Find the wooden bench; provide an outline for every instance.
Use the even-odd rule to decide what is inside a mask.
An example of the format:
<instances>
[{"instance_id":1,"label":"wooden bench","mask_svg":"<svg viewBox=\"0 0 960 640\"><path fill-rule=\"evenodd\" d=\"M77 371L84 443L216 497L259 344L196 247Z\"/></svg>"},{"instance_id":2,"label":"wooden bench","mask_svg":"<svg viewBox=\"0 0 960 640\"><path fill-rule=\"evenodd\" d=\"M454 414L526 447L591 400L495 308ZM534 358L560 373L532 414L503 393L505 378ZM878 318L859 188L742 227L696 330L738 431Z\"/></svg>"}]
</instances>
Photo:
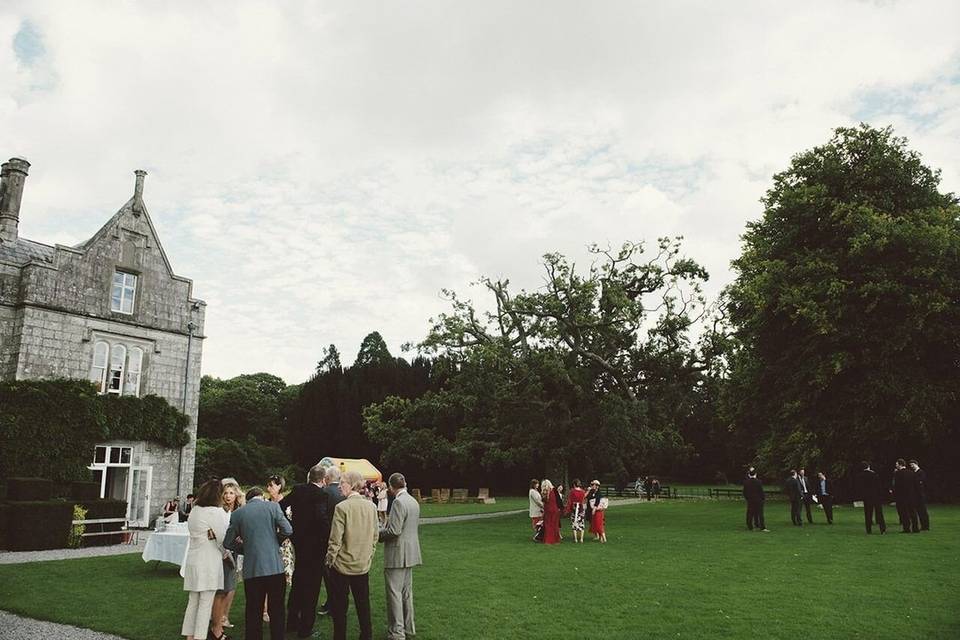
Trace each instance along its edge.
<instances>
[{"instance_id":1,"label":"wooden bench","mask_svg":"<svg viewBox=\"0 0 960 640\"><path fill-rule=\"evenodd\" d=\"M415 498L419 502L423 502L423 498L422 498L420 488L411 488L409 491L410 495Z\"/></svg>"},{"instance_id":2,"label":"wooden bench","mask_svg":"<svg viewBox=\"0 0 960 640\"><path fill-rule=\"evenodd\" d=\"M71 525L75 526L84 525L84 533L80 534L81 538L113 535L120 536L124 538L122 542L129 544L135 544L139 542L138 531L134 529L129 529L129 522L124 518L103 518L99 519L95 519L73 520ZM119 530L109 531L104 531L105 525L115 525L116 523L121 525ZM91 525L100 527L99 531L91 532L87 530Z\"/></svg>"},{"instance_id":3,"label":"wooden bench","mask_svg":"<svg viewBox=\"0 0 960 640\"><path fill-rule=\"evenodd\" d=\"M453 489L449 501L452 503L465 503L468 501L468 497L469 493L468 489Z\"/></svg>"},{"instance_id":4,"label":"wooden bench","mask_svg":"<svg viewBox=\"0 0 960 640\"><path fill-rule=\"evenodd\" d=\"M478 503L485 504L495 504L497 500L489 495L489 488L480 488L476 500Z\"/></svg>"}]
</instances>

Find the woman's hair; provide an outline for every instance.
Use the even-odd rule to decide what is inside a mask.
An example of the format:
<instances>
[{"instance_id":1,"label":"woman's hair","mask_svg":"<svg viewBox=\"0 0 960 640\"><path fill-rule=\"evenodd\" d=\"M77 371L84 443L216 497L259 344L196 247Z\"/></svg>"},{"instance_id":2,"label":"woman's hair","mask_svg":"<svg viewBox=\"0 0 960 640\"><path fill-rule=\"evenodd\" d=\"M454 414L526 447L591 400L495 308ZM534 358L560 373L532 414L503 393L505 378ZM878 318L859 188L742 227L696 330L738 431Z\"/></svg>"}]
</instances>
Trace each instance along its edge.
<instances>
[{"instance_id":1,"label":"woman's hair","mask_svg":"<svg viewBox=\"0 0 960 640\"><path fill-rule=\"evenodd\" d=\"M213 506L218 506L220 503L220 481L217 479L206 481L197 491L194 506L206 507Z\"/></svg>"},{"instance_id":2,"label":"woman's hair","mask_svg":"<svg viewBox=\"0 0 960 640\"><path fill-rule=\"evenodd\" d=\"M572 483L572 486L576 488L581 488L581 481L578 479L574 479Z\"/></svg>"},{"instance_id":3,"label":"woman's hair","mask_svg":"<svg viewBox=\"0 0 960 640\"><path fill-rule=\"evenodd\" d=\"M532 489L536 489L540 483L541 482L537 479L531 479L530 484L530 488Z\"/></svg>"},{"instance_id":4,"label":"woman's hair","mask_svg":"<svg viewBox=\"0 0 960 640\"><path fill-rule=\"evenodd\" d=\"M277 475L272 475L268 477L267 485L271 483L279 486L281 491L285 488L285 480L283 476Z\"/></svg>"},{"instance_id":5,"label":"woman's hair","mask_svg":"<svg viewBox=\"0 0 960 640\"><path fill-rule=\"evenodd\" d=\"M234 511L245 505L245 497L238 484L231 478L222 483L220 498L221 498L220 503L222 507L227 508L227 506L224 501L223 496L227 489L233 489L235 495L235 499L231 511Z\"/></svg>"},{"instance_id":6,"label":"woman's hair","mask_svg":"<svg viewBox=\"0 0 960 640\"><path fill-rule=\"evenodd\" d=\"M549 494L550 491L554 488L553 485L549 479L544 479L541 483L541 492L545 495Z\"/></svg>"}]
</instances>

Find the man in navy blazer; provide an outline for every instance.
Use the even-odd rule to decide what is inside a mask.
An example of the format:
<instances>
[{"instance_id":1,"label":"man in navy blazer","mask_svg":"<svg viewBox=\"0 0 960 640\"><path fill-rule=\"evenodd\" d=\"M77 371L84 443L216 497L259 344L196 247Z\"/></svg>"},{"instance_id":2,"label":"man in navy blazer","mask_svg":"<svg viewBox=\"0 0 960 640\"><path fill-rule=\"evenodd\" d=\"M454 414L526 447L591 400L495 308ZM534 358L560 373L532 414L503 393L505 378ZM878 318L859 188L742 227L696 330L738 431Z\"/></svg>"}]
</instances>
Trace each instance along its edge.
<instances>
[{"instance_id":1,"label":"man in navy blazer","mask_svg":"<svg viewBox=\"0 0 960 640\"><path fill-rule=\"evenodd\" d=\"M262 489L255 487L247 492L247 503L232 514L224 542L226 548L243 555L243 574L246 600L245 613L246 640L263 640L262 615L265 600L269 595L270 636L272 640L282 640L285 634L284 613L284 602L286 583L279 543L292 534L292 527L277 503L263 499Z\"/></svg>"}]
</instances>

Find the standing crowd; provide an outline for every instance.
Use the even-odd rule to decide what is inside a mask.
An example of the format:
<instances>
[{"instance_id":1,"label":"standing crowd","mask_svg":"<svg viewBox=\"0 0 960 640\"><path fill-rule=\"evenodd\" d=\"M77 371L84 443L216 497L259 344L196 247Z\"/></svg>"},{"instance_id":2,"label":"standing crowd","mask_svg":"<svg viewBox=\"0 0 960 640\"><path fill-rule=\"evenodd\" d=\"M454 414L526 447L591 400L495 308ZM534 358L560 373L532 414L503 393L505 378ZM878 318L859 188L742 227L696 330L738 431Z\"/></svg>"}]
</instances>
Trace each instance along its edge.
<instances>
[{"instance_id":1,"label":"standing crowd","mask_svg":"<svg viewBox=\"0 0 960 640\"><path fill-rule=\"evenodd\" d=\"M882 535L887 529L883 511L883 504L892 498L895 502L902 533L915 533L931 529L927 505L926 474L915 459L908 463L899 458L895 463L892 484L889 491L885 491L878 475L867 461L861 462L861 470L854 479L854 496L863 503L866 534L870 534L875 523ZM809 479L804 469L791 470L784 484L784 491L789 500L791 524L802 527L804 514L808 524L813 524L812 505L817 503L822 507L827 524L833 525L833 509L835 498L833 487L825 472L820 471L815 479ZM765 494L755 469L750 466L743 484L743 495L747 505L746 522L748 530L768 531L765 524L764 513Z\"/></svg>"},{"instance_id":2,"label":"standing crowd","mask_svg":"<svg viewBox=\"0 0 960 640\"><path fill-rule=\"evenodd\" d=\"M605 513L609 505L608 499L601 494L599 480L593 480L588 490L582 488L580 480L575 479L569 495L565 500L562 484L555 487L549 479L542 480L532 479L530 483L529 498L529 513L535 541L547 544L555 544L562 541L561 522L563 516L569 517L575 543L583 543L585 525L587 522L595 540L606 543Z\"/></svg>"},{"instance_id":3,"label":"standing crowd","mask_svg":"<svg viewBox=\"0 0 960 640\"><path fill-rule=\"evenodd\" d=\"M367 483L360 473L317 465L310 470L307 481L284 494L284 478L271 475L264 490L255 486L243 494L234 479L210 480L198 488L186 519L190 538L184 569L184 588L189 594L181 632L188 640L227 639L230 610L239 579L244 582L246 639L263 639L263 622L269 623L271 640L281 640L287 632L295 632L299 638L314 637L317 613L332 617L334 640L345 640L349 597L352 593L362 640L373 639L368 576L378 542L383 542L387 639L403 640L415 634L412 569L422 563L418 533L420 505L406 490L406 480L400 472L391 475L387 483ZM326 602L318 607L319 597L325 586Z\"/></svg>"}]
</instances>

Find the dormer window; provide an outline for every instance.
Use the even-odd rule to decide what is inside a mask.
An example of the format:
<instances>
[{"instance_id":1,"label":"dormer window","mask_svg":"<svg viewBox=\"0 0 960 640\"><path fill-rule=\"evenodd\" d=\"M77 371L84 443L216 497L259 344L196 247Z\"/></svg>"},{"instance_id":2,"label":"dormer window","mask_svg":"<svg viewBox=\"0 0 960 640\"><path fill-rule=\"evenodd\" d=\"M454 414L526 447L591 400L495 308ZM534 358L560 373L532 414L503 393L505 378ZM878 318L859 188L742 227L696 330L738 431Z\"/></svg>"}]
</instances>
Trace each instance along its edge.
<instances>
[{"instance_id":1,"label":"dormer window","mask_svg":"<svg viewBox=\"0 0 960 640\"><path fill-rule=\"evenodd\" d=\"M137 275L118 271L114 273L111 300L111 310L115 312L132 315L137 283Z\"/></svg>"}]
</instances>

